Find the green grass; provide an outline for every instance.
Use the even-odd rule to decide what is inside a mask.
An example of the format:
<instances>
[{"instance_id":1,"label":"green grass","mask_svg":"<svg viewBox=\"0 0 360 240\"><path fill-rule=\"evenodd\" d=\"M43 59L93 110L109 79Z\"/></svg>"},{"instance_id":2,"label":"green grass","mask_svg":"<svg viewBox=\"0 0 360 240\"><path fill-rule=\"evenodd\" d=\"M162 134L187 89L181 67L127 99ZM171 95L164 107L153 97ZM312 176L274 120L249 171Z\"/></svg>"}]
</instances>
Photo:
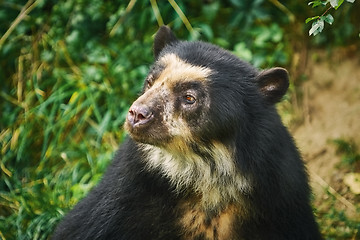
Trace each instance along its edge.
<instances>
[{"instance_id":1,"label":"green grass","mask_svg":"<svg viewBox=\"0 0 360 240\"><path fill-rule=\"evenodd\" d=\"M317 206L317 220L320 226L321 231L323 235L324 239L329 240L351 240L360 238L360 221L358 217L360 212L360 205L358 204L354 205L355 211L344 210L344 208L336 197L331 193L327 192L326 197L322 203Z\"/></svg>"},{"instance_id":2,"label":"green grass","mask_svg":"<svg viewBox=\"0 0 360 240\"><path fill-rule=\"evenodd\" d=\"M81 35L77 33L88 26L89 31L99 31L90 27L93 15L87 12L77 12L72 10L75 15L65 20L61 18L61 14L69 6L57 4L53 8L53 15L45 20L43 11L35 13L32 17L17 26L12 34L0 48L1 79L0 96L0 151L1 157L0 170L0 235L2 239L47 239L62 216L97 183L124 136L122 127L128 108L140 89L151 59L151 37L138 36L144 39L141 42L129 32L130 45L126 38L121 42L109 38L101 39L95 34ZM100 14L96 27L101 26L103 19L109 18L103 5L96 9ZM71 24L81 15L84 26L75 24L66 30L60 22ZM30 35L21 31L25 28L28 32L34 30ZM106 26L102 31L107 31Z\"/></svg>"},{"instance_id":3,"label":"green grass","mask_svg":"<svg viewBox=\"0 0 360 240\"><path fill-rule=\"evenodd\" d=\"M334 184L333 188L329 186L323 190L327 192L326 193L322 200L317 204L317 218L321 228L324 238L328 240L347 239L351 240L356 239L360 239L360 196L356 193L352 192L350 188L343 181L347 174L355 173L359 171L359 153L356 144L352 141L341 139L336 139L329 142L335 145L337 154L340 159L340 163L337 167L339 172L336 174L341 176L342 182L334 181L330 184Z\"/></svg>"}]
</instances>

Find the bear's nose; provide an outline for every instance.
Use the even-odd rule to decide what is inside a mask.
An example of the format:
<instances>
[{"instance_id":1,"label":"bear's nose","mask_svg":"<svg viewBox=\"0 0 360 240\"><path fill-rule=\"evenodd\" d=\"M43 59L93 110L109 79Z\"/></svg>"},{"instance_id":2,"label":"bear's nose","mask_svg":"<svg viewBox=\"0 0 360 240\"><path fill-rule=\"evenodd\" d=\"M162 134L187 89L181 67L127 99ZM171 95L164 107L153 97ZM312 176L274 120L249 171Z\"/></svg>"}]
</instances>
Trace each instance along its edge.
<instances>
[{"instance_id":1,"label":"bear's nose","mask_svg":"<svg viewBox=\"0 0 360 240\"><path fill-rule=\"evenodd\" d=\"M149 107L146 106L132 105L129 110L127 118L128 122L133 126L146 124L153 116L153 114L149 108Z\"/></svg>"}]
</instances>

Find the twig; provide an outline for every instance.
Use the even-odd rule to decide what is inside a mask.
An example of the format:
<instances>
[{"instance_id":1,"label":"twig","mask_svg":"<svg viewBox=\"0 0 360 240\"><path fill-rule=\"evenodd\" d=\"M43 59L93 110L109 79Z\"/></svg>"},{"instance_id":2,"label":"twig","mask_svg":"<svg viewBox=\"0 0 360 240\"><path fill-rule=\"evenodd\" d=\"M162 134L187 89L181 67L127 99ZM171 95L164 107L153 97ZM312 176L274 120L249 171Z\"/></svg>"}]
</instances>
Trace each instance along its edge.
<instances>
[{"instance_id":1,"label":"twig","mask_svg":"<svg viewBox=\"0 0 360 240\"><path fill-rule=\"evenodd\" d=\"M20 57L19 55L18 68L18 83L17 94L18 102L22 102L23 98L22 99L23 91L23 85L24 81L23 79L24 61L24 57L22 54Z\"/></svg>"},{"instance_id":2,"label":"twig","mask_svg":"<svg viewBox=\"0 0 360 240\"><path fill-rule=\"evenodd\" d=\"M177 13L181 19L185 26L192 35L194 33L194 31L189 21L178 5L174 0L168 0L168 1L172 6Z\"/></svg>"},{"instance_id":3,"label":"twig","mask_svg":"<svg viewBox=\"0 0 360 240\"><path fill-rule=\"evenodd\" d=\"M324 180L318 175L312 171L310 171L310 174L313 179L322 187L328 190L330 194L331 194L338 200L343 204L349 209L355 213L356 213L356 207L350 202L345 198L342 196L334 189Z\"/></svg>"},{"instance_id":4,"label":"twig","mask_svg":"<svg viewBox=\"0 0 360 240\"><path fill-rule=\"evenodd\" d=\"M151 5L156 18L159 26L165 25L164 24L164 23L159 10L156 0L150 0Z\"/></svg>"},{"instance_id":5,"label":"twig","mask_svg":"<svg viewBox=\"0 0 360 240\"><path fill-rule=\"evenodd\" d=\"M309 89L308 87L304 87L304 102L303 106L304 108L304 113L305 117L304 115L305 123L307 125L309 125L311 121L310 113L309 100Z\"/></svg>"},{"instance_id":6,"label":"twig","mask_svg":"<svg viewBox=\"0 0 360 240\"><path fill-rule=\"evenodd\" d=\"M61 41L58 42L60 47L64 54L65 60L66 62L74 73L78 76L81 76L81 71L73 61L66 47L66 46L65 42L61 40Z\"/></svg>"},{"instance_id":7,"label":"twig","mask_svg":"<svg viewBox=\"0 0 360 240\"><path fill-rule=\"evenodd\" d=\"M0 239L2 239L6 240L2 232L0 230Z\"/></svg>"},{"instance_id":8,"label":"twig","mask_svg":"<svg viewBox=\"0 0 360 240\"><path fill-rule=\"evenodd\" d=\"M286 14L288 15L290 22L294 22L295 21L295 17L293 13L284 5L277 0L268 0L272 3L278 8Z\"/></svg>"},{"instance_id":9,"label":"twig","mask_svg":"<svg viewBox=\"0 0 360 240\"><path fill-rule=\"evenodd\" d=\"M319 18L319 19L323 16L332 8L334 7L330 6Z\"/></svg>"},{"instance_id":10,"label":"twig","mask_svg":"<svg viewBox=\"0 0 360 240\"><path fill-rule=\"evenodd\" d=\"M6 167L3 163L2 161L0 164L0 167L3 173L4 172L8 177L12 177L12 172L6 168Z\"/></svg>"},{"instance_id":11,"label":"twig","mask_svg":"<svg viewBox=\"0 0 360 240\"><path fill-rule=\"evenodd\" d=\"M324 13L316 18L316 17L315 15L314 19L320 20L321 18L322 17L331 9L334 7L330 6Z\"/></svg>"},{"instance_id":12,"label":"twig","mask_svg":"<svg viewBox=\"0 0 360 240\"><path fill-rule=\"evenodd\" d=\"M125 12L119 19L116 23L111 30L109 34L111 38L115 33L118 28L123 22L124 21L127 14L131 11L134 6L136 2L136 0L130 0L129 4L128 5L125 10Z\"/></svg>"},{"instance_id":13,"label":"twig","mask_svg":"<svg viewBox=\"0 0 360 240\"><path fill-rule=\"evenodd\" d=\"M9 28L1 38L0 41L0 48L1 50L2 46L11 33L13 32L16 27L37 5L39 1L29 0L22 9L18 16L16 18L12 23Z\"/></svg>"}]
</instances>

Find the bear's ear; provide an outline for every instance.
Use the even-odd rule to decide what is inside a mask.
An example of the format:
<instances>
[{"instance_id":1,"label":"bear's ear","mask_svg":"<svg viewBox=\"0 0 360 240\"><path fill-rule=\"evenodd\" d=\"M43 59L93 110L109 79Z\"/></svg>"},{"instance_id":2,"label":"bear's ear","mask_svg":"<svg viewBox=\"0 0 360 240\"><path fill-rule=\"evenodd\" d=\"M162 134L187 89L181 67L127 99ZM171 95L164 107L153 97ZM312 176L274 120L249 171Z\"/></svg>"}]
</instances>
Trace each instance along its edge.
<instances>
[{"instance_id":1,"label":"bear's ear","mask_svg":"<svg viewBox=\"0 0 360 240\"><path fill-rule=\"evenodd\" d=\"M163 48L167 45L174 42L178 41L176 37L169 27L168 27L164 25L160 27L155 36L153 49L155 58L157 58Z\"/></svg>"},{"instance_id":2,"label":"bear's ear","mask_svg":"<svg viewBox=\"0 0 360 240\"><path fill-rule=\"evenodd\" d=\"M262 71L256 78L256 81L260 92L264 97L270 104L274 104L280 101L281 99L285 94L289 86L289 82L288 73L284 68L280 68L278 67Z\"/></svg>"}]
</instances>

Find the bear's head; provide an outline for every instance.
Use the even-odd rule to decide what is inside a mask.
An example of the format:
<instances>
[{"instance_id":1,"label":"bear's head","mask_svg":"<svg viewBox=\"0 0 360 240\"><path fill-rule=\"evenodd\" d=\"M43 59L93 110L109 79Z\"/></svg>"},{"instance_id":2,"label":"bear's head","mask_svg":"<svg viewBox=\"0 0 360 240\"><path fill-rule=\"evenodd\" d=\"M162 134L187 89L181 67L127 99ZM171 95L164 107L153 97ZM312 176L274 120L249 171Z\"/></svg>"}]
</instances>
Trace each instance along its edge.
<instances>
[{"instance_id":1,"label":"bear's head","mask_svg":"<svg viewBox=\"0 0 360 240\"><path fill-rule=\"evenodd\" d=\"M242 61L229 52L216 46L199 41L193 42L179 41L167 26L160 28L155 37L154 48L155 62L150 70L145 82L142 94L130 107L125 125L125 129L144 151L146 163L149 168L160 170L170 181L178 191L187 191L191 189L200 196L205 206L213 206L230 199L236 199L239 189L244 192L251 191L251 177L242 171L237 162L242 158L238 153L242 151L246 153L259 150L254 145L252 151L245 146L254 144L256 137L252 136L254 130L281 120L266 115L277 116L273 105L280 100L285 93L289 85L287 70L280 68L275 68L259 72L249 64ZM264 132L275 131L269 126Z\"/></svg>"},{"instance_id":2,"label":"bear's head","mask_svg":"<svg viewBox=\"0 0 360 240\"><path fill-rule=\"evenodd\" d=\"M250 65L240 60L229 52L218 47L204 42L195 42L179 41L168 27L164 26L159 29L155 37L154 48L155 62L146 78L142 94L132 105L129 110L125 127L133 139L139 142L166 148L184 150L184 147L214 141L229 141L248 122L251 106L261 104L270 106L280 100L288 88L288 75L286 70L281 68L274 68L260 73Z\"/></svg>"}]
</instances>

